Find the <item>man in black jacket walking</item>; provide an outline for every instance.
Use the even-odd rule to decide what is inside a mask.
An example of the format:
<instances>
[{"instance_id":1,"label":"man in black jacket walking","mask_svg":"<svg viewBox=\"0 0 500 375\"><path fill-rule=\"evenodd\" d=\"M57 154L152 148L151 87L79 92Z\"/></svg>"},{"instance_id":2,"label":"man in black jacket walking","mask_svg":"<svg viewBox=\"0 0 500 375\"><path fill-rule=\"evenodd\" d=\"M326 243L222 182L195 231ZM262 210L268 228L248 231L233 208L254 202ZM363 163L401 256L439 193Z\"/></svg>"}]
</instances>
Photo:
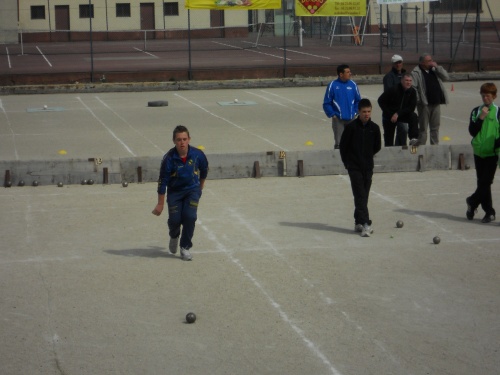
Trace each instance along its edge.
<instances>
[{"instance_id":1,"label":"man in black jacket walking","mask_svg":"<svg viewBox=\"0 0 500 375\"><path fill-rule=\"evenodd\" d=\"M418 142L418 117L415 112L417 101L416 90L412 87L413 81L411 74L405 73L397 85L386 90L378 99L378 103L383 112L384 144L386 147L395 145L398 146L406 145L406 139L408 135L412 146ZM396 140L394 143L394 136L396 130Z\"/></svg>"},{"instance_id":2,"label":"man in black jacket walking","mask_svg":"<svg viewBox=\"0 0 500 375\"><path fill-rule=\"evenodd\" d=\"M358 117L353 121L346 125L340 143L340 152L342 161L348 172L354 199L355 211L354 209L355 231L360 233L361 237L369 237L373 232L371 226L372 222L369 217L368 204L369 193L371 188L374 163L373 156L381 150L381 135L379 126L371 120L372 105L368 99L361 99L358 106Z\"/></svg>"}]
</instances>

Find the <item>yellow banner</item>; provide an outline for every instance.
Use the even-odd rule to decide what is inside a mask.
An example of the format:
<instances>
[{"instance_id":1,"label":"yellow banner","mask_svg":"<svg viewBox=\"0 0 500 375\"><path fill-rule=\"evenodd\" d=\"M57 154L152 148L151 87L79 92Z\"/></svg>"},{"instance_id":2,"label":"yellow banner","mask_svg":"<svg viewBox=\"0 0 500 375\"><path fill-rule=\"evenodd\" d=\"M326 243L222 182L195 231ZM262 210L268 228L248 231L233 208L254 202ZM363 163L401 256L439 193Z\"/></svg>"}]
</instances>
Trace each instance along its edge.
<instances>
[{"instance_id":1,"label":"yellow banner","mask_svg":"<svg viewBox=\"0 0 500 375\"><path fill-rule=\"evenodd\" d=\"M295 0L295 15L298 16L366 16L366 0Z\"/></svg>"},{"instance_id":2,"label":"yellow banner","mask_svg":"<svg viewBox=\"0 0 500 375\"><path fill-rule=\"evenodd\" d=\"M243 10L266 9L280 9L282 5L280 0L185 0L185 9L201 9L224 10Z\"/></svg>"}]
</instances>

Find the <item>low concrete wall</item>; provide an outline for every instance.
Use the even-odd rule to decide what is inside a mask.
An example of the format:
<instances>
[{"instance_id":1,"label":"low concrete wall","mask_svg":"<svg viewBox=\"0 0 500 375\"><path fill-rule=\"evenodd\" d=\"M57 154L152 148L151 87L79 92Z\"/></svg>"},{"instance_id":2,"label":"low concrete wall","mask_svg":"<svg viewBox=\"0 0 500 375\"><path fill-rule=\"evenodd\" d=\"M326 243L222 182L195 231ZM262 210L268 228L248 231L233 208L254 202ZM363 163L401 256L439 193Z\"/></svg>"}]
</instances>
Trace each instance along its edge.
<instances>
[{"instance_id":1,"label":"low concrete wall","mask_svg":"<svg viewBox=\"0 0 500 375\"><path fill-rule=\"evenodd\" d=\"M336 78L328 74L321 77L272 78L264 79L198 80L187 80L187 76L178 81L169 81L172 76L173 72L140 72L143 76L143 82L100 83L84 83L88 77L88 73L74 73L70 80L65 73L47 75L44 79L44 74L34 74L29 83L30 78L24 77L25 83L16 85L16 77L0 76L0 95L60 93L88 93L111 92L153 92L160 91L164 92L175 91L198 90L233 89L264 88L289 87L323 87ZM456 73L450 73L449 82L489 80L493 81L500 79L500 72L494 71L490 72ZM382 84L383 75L378 74L370 75L356 75L356 81L357 85L370 84ZM161 79L148 82L148 74L155 75ZM125 73L115 73L119 75L131 75L130 71ZM111 73L106 73L106 78L112 78ZM51 80L52 84L43 84L47 80ZM96 78L102 75L96 73ZM79 82L70 84L66 82ZM53 82L65 82L57 84Z\"/></svg>"},{"instance_id":2,"label":"low concrete wall","mask_svg":"<svg viewBox=\"0 0 500 375\"><path fill-rule=\"evenodd\" d=\"M50 160L14 161L0 161L0 170L4 172L3 185L5 187L8 179L14 187L21 181L30 186L35 180L41 185L57 185L60 181L64 184L80 184L82 180L92 180L97 184L107 183L112 184L126 181L132 183L153 182L158 180L161 157L146 157L111 159L74 159L63 161ZM207 154L210 166L209 179L225 179L261 177L334 175L346 173L338 150L293 151L285 153L280 150L256 153L226 154ZM471 145L440 145L436 146L420 146L413 155L408 147L395 147L383 148L375 157L375 173L392 172L406 172L468 168L473 165L473 154Z\"/></svg>"}]
</instances>

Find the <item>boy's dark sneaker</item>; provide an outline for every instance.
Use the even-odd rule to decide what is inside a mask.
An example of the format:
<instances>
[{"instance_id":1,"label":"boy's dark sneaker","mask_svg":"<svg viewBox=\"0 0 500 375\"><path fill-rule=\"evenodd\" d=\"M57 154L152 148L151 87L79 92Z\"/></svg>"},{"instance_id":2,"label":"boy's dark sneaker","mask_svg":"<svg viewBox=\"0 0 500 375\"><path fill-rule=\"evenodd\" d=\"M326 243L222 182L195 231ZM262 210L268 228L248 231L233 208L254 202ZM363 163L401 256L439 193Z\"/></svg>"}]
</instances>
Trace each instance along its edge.
<instances>
[{"instance_id":1,"label":"boy's dark sneaker","mask_svg":"<svg viewBox=\"0 0 500 375\"><path fill-rule=\"evenodd\" d=\"M486 214L481 221L483 223L489 223L495 220L496 218L495 219L495 214Z\"/></svg>"},{"instance_id":2,"label":"boy's dark sneaker","mask_svg":"<svg viewBox=\"0 0 500 375\"><path fill-rule=\"evenodd\" d=\"M170 238L169 245L169 249L170 253L175 254L177 253L178 244L179 240L179 237L175 238Z\"/></svg>"},{"instance_id":3,"label":"boy's dark sneaker","mask_svg":"<svg viewBox=\"0 0 500 375\"><path fill-rule=\"evenodd\" d=\"M466 216L468 220L473 220L474 216L477 211L477 209L473 208L471 204L470 203L470 197L469 197L465 199L467 200L466 201L467 207Z\"/></svg>"}]
</instances>

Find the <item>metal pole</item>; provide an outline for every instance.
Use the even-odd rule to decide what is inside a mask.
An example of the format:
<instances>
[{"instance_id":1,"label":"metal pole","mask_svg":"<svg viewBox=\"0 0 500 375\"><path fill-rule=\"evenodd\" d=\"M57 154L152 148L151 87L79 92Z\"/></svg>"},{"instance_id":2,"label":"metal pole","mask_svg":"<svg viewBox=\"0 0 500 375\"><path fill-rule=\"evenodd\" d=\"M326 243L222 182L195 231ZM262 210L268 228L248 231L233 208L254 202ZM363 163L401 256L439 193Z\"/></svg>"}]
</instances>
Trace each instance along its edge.
<instances>
[{"instance_id":1,"label":"metal pole","mask_svg":"<svg viewBox=\"0 0 500 375\"><path fill-rule=\"evenodd\" d=\"M283 40L284 60L283 77L286 78L287 67L286 62L286 24L285 20L286 10L286 0L282 0L283 14Z\"/></svg>"},{"instance_id":2,"label":"metal pole","mask_svg":"<svg viewBox=\"0 0 500 375\"><path fill-rule=\"evenodd\" d=\"M52 41L52 32L51 17L50 4L50 0L47 0L48 19L49 25L49 40Z\"/></svg>"},{"instance_id":3,"label":"metal pole","mask_svg":"<svg viewBox=\"0 0 500 375\"><path fill-rule=\"evenodd\" d=\"M403 50L403 39L404 35L403 26L403 5L401 5L400 10L400 30L401 46L401 50Z\"/></svg>"},{"instance_id":4,"label":"metal pole","mask_svg":"<svg viewBox=\"0 0 500 375\"><path fill-rule=\"evenodd\" d=\"M477 41L478 39L478 63L477 65L478 71L481 71L481 30L480 11L481 13L480 6L480 0L477 0L476 5L477 18L476 21L478 36Z\"/></svg>"},{"instance_id":5,"label":"metal pole","mask_svg":"<svg viewBox=\"0 0 500 375\"><path fill-rule=\"evenodd\" d=\"M299 47L303 47L302 25L302 21L299 17L298 23L299 27L298 25L299 35Z\"/></svg>"},{"instance_id":6,"label":"metal pole","mask_svg":"<svg viewBox=\"0 0 500 375\"><path fill-rule=\"evenodd\" d=\"M163 0L162 3L163 24L164 34L164 38L165 38L166 20L165 13L164 15L165 9L165 1Z\"/></svg>"},{"instance_id":7,"label":"metal pole","mask_svg":"<svg viewBox=\"0 0 500 375\"><path fill-rule=\"evenodd\" d=\"M191 36L190 17L190 9L188 9L188 66L189 64L188 71L188 80L192 80L192 74L191 55Z\"/></svg>"},{"instance_id":8,"label":"metal pole","mask_svg":"<svg viewBox=\"0 0 500 375\"><path fill-rule=\"evenodd\" d=\"M436 54L435 53L435 9L436 8L432 7L432 55Z\"/></svg>"},{"instance_id":9,"label":"metal pole","mask_svg":"<svg viewBox=\"0 0 500 375\"><path fill-rule=\"evenodd\" d=\"M89 0L89 15L90 35L90 41L91 67L90 78L90 82L93 82L94 67L93 54L93 49L92 30L92 22L93 12L91 0Z\"/></svg>"},{"instance_id":10,"label":"metal pole","mask_svg":"<svg viewBox=\"0 0 500 375\"><path fill-rule=\"evenodd\" d=\"M416 51L418 54L419 50L419 41L418 24L418 11L420 8L419 9L417 5L415 8L415 21L416 39Z\"/></svg>"},{"instance_id":11,"label":"metal pole","mask_svg":"<svg viewBox=\"0 0 500 375\"><path fill-rule=\"evenodd\" d=\"M382 19L382 4L380 4L379 7L379 12L380 16L379 21L379 46L380 44L379 53L379 59L380 57L379 66L379 74L382 74L383 55L382 51L383 45L383 39L382 24L383 26Z\"/></svg>"},{"instance_id":12,"label":"metal pole","mask_svg":"<svg viewBox=\"0 0 500 375\"><path fill-rule=\"evenodd\" d=\"M453 57L453 28L454 12L454 8L453 3L451 7L450 20L450 57Z\"/></svg>"},{"instance_id":13,"label":"metal pole","mask_svg":"<svg viewBox=\"0 0 500 375\"><path fill-rule=\"evenodd\" d=\"M387 44L388 48L392 48L392 36L391 38L392 33L391 26L389 9L389 5L386 6L387 25Z\"/></svg>"}]
</instances>

